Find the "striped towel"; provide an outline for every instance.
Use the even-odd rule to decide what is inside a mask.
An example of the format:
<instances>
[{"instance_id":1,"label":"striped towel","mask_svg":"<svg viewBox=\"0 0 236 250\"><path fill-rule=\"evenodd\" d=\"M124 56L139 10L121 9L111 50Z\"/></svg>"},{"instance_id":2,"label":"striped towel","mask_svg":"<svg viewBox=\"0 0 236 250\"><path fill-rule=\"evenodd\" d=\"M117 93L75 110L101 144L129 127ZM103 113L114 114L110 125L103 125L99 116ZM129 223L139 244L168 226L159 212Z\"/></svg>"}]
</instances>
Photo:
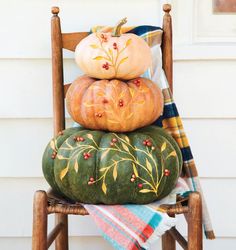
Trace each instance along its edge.
<instances>
[{"instance_id":1,"label":"striped towel","mask_svg":"<svg viewBox=\"0 0 236 250\"><path fill-rule=\"evenodd\" d=\"M159 85L163 92L165 105L163 115L154 124L161 127L171 134L178 144L182 152L184 162L182 176L179 180L177 186L170 195L161 201L146 205L117 205L113 206L101 205L84 205L98 226L101 230L104 237L112 244L114 248L119 250L126 249L148 249L151 244L156 240L167 230L174 226L176 221L174 218L170 218L167 214L158 211L158 207L163 203L168 204L175 202L176 194L181 193L187 190L198 191L202 194L203 204L203 224L206 237L210 239L214 239L214 234L206 205L199 181L198 174L187 138L183 128L182 122L180 118L162 67L162 62L160 45L162 38L162 31L160 27L146 26L140 26L136 27L123 27L121 31L133 33L142 37L151 47L153 60L152 66L143 76L150 79ZM96 26L92 28L92 32L100 31L107 32L111 31L111 27Z\"/></svg>"},{"instance_id":2,"label":"striped towel","mask_svg":"<svg viewBox=\"0 0 236 250\"><path fill-rule=\"evenodd\" d=\"M183 179L180 177L176 187L168 196L161 200L147 205L136 205L132 204L122 205L84 205L101 231L104 238L111 243L114 248L120 250L134 250L147 249L157 241L159 237L176 224L176 219L168 216L166 213L160 211L159 206L162 204L173 204L176 200L176 194L189 189Z\"/></svg>"}]
</instances>

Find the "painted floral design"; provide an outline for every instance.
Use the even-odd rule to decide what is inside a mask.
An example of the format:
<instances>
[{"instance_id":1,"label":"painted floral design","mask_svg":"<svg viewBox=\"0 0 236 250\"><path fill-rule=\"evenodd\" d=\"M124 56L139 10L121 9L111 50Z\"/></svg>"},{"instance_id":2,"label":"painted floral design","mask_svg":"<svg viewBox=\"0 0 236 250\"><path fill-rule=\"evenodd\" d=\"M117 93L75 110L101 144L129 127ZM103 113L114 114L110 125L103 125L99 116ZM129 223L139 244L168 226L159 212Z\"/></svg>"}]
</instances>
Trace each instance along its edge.
<instances>
[{"instance_id":1,"label":"painted floral design","mask_svg":"<svg viewBox=\"0 0 236 250\"><path fill-rule=\"evenodd\" d=\"M96 34L97 39L98 37L99 45L95 44L91 44L90 47L101 51L101 55L95 57L93 60L105 60L105 62L106 63L102 64L102 69L106 70L110 70L108 69L113 68L115 72L115 76L118 73L120 65L124 63L129 58L127 57L122 57L122 54L131 43L132 41L132 39L128 39L126 42L124 47L123 48L119 48L118 44L115 42L113 43L111 48L106 49L103 44L108 42L108 38L107 35L102 33L103 34L96 33Z\"/></svg>"},{"instance_id":2,"label":"painted floral design","mask_svg":"<svg viewBox=\"0 0 236 250\"><path fill-rule=\"evenodd\" d=\"M131 176L127 176L130 180L131 185L137 185L140 193L147 193L152 192L157 195L159 186L163 178L167 178L170 174L170 170L164 168L166 160L170 157L177 157L176 152L175 151L169 152L165 141L159 148L155 148L152 144L152 139L145 139L142 143L146 148L141 148L131 145L129 138L126 136L120 136L114 133L112 135L113 137L107 147L99 147L92 134L89 133L82 137L74 137L75 144L71 144L69 139L66 140L63 147L60 147L61 153L56 155L58 160L67 160L67 165L60 173L60 178L62 182L69 170L69 166L72 164L74 171L78 173L79 167L77 159L81 156L87 161L90 157L94 157L97 153L101 153L100 162L106 157L108 153L114 151L118 153L116 159L111 159L108 165L101 166L99 170L101 174L97 179L95 177L91 176L88 181L88 185L92 185L101 181L101 187L104 194L108 193L107 192L106 178L108 173L112 171L113 180L116 181L119 173L120 162L132 163L126 165L132 167L133 174ZM153 155L157 153L157 149L160 153L161 157L161 165L159 168ZM57 139L54 139L50 144L52 149L57 152ZM142 178L139 174L141 169L147 173L146 178ZM142 155L143 159L145 159L145 163L141 163L139 159L134 155ZM69 158L63 155L63 152L67 152L72 151ZM130 153L135 151L137 154ZM162 173L159 173L160 169Z\"/></svg>"}]
</instances>

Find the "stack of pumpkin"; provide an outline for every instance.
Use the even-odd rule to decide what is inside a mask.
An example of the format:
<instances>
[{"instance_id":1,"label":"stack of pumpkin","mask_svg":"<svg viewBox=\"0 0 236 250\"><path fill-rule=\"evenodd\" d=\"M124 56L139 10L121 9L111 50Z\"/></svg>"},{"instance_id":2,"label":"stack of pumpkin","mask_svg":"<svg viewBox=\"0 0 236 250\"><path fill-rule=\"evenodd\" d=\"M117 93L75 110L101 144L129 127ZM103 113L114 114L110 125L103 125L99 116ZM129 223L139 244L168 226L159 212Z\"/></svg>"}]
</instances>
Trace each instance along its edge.
<instances>
[{"instance_id":1,"label":"stack of pumpkin","mask_svg":"<svg viewBox=\"0 0 236 250\"><path fill-rule=\"evenodd\" d=\"M87 203L121 204L130 203L145 204L162 198L168 194L174 187L181 171L182 161L181 153L174 139L161 128L154 126L150 126L161 114L163 110L163 99L162 92L155 83L148 79L140 77L151 65L151 50L143 39L131 33L120 34L121 26L127 21L123 19L114 29L112 33L97 32L90 35L81 41L76 48L76 62L86 75L79 77L71 84L66 96L67 109L72 118L84 127L70 128L63 131L49 142L43 157L43 171L46 179L52 188L59 193L72 200Z\"/></svg>"}]
</instances>

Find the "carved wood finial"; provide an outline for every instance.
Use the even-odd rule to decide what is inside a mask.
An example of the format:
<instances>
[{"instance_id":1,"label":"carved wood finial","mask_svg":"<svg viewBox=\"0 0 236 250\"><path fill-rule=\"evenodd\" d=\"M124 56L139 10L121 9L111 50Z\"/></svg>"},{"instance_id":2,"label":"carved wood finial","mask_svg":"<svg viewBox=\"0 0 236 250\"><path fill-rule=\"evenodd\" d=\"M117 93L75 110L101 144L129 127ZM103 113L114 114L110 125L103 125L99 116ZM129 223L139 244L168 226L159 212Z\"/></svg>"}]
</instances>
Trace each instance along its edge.
<instances>
[{"instance_id":1,"label":"carved wood finial","mask_svg":"<svg viewBox=\"0 0 236 250\"><path fill-rule=\"evenodd\" d=\"M165 13L169 13L171 10L171 5L169 4L164 4L163 6L163 10Z\"/></svg>"},{"instance_id":2,"label":"carved wood finial","mask_svg":"<svg viewBox=\"0 0 236 250\"><path fill-rule=\"evenodd\" d=\"M51 13L54 15L58 15L59 11L60 11L59 7L55 6L51 8Z\"/></svg>"}]
</instances>

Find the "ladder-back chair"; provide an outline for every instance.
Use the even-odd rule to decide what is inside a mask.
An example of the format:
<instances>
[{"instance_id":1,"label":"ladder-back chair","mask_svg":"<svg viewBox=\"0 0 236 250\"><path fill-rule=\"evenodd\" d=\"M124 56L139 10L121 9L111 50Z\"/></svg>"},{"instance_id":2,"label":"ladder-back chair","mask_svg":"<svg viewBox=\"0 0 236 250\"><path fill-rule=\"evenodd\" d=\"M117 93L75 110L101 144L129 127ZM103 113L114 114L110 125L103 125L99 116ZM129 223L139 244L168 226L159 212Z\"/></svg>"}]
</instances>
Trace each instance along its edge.
<instances>
[{"instance_id":1,"label":"ladder-back chair","mask_svg":"<svg viewBox=\"0 0 236 250\"><path fill-rule=\"evenodd\" d=\"M88 213L82 205L68 202L59 197L52 196L50 192L40 191L35 192L34 200L33 215L33 227L32 250L44 250L48 249L55 239L55 244L56 250L68 250L68 214L81 215L88 215ZM52 7L51 29L52 55L52 71L53 93L53 109L54 135L57 135L61 130L65 129L65 115L64 98L67 90L70 84L65 84L63 78L63 49L74 51L77 44L90 33L86 32L68 33L61 33L60 18L58 17L59 7ZM202 250L202 213L201 198L199 193L193 191L187 200L180 201L174 205L170 205L164 206L171 217L177 214L184 214L188 225L188 235L187 240L173 227L162 236L162 250L176 250L176 241L181 245L183 249L192 250ZM172 23L170 14L171 8L170 4L166 4L162 7L165 14L163 20L163 37L161 49L162 49L163 68L170 86L173 91L173 78L172 70L173 66L172 47ZM55 218L56 224L54 228L48 235L47 233L48 215L55 213Z\"/></svg>"}]
</instances>

